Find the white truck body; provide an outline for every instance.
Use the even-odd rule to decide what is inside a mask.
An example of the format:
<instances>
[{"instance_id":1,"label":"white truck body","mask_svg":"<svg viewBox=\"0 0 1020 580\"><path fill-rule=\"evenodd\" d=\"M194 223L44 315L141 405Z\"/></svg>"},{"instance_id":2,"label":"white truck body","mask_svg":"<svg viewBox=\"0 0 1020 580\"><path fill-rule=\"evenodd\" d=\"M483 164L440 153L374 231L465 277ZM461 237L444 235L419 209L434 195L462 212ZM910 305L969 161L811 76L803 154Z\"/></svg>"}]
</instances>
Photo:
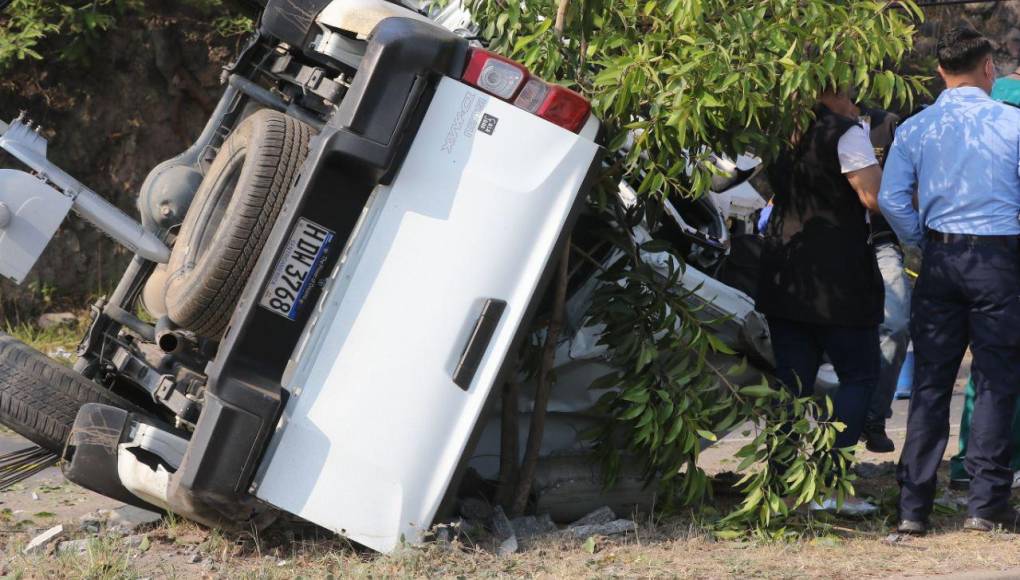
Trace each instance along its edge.
<instances>
[{"instance_id":1,"label":"white truck body","mask_svg":"<svg viewBox=\"0 0 1020 580\"><path fill-rule=\"evenodd\" d=\"M450 78L443 79L395 182L377 188L319 303L315 317L293 358L284 386L291 395L255 483L256 497L379 551L390 551L403 541L418 542L430 525L458 467L487 400L522 325L569 220L598 149L593 140L594 120L579 136ZM474 374L465 389L452 378L487 300L506 304Z\"/></svg>"}]
</instances>

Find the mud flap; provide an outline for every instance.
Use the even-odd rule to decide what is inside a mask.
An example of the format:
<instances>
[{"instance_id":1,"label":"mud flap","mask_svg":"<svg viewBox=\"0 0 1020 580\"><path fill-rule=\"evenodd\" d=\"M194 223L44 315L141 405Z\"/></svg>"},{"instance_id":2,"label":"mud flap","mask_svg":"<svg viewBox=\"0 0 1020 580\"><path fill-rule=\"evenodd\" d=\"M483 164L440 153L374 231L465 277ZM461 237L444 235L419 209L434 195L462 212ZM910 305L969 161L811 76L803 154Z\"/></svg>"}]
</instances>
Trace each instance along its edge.
<instances>
[{"instance_id":1,"label":"mud flap","mask_svg":"<svg viewBox=\"0 0 1020 580\"><path fill-rule=\"evenodd\" d=\"M134 506L158 512L163 510L137 497L121 484L118 472L118 452L120 444L128 440L132 422L131 413L116 407L90 402L80 408L63 454L62 472L67 479L85 488Z\"/></svg>"}]
</instances>

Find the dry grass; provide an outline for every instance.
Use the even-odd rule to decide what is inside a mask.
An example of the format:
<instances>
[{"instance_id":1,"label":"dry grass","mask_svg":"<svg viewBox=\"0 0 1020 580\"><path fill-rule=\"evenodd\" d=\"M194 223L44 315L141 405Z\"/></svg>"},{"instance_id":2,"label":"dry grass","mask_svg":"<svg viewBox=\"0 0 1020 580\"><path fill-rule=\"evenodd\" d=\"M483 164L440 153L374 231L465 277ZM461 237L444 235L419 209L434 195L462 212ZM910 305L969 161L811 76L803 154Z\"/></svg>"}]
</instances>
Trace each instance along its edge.
<instances>
[{"instance_id":1,"label":"dry grass","mask_svg":"<svg viewBox=\"0 0 1020 580\"><path fill-rule=\"evenodd\" d=\"M493 541L481 530L468 530L452 542L405 548L390 555L379 555L359 549L314 527L289 525L275 526L260 536L222 534L182 520L168 521L146 533L147 543L142 547L130 547L117 538L93 539L86 554L20 555L20 549L30 536L16 533L8 544L1 572L8 578L249 578L253 579L419 577L670 577L693 578L874 578L1020 569L1020 536L1005 534L980 535L961 531L962 514L940 515L935 535L898 542L888 542L888 528L884 520L816 522L797 539L783 542L718 541L703 527L685 518L640 522L636 532L620 538L597 538L594 553L588 553L580 539L552 536L523 541L520 553L501 558L493 553Z\"/></svg>"}]
</instances>

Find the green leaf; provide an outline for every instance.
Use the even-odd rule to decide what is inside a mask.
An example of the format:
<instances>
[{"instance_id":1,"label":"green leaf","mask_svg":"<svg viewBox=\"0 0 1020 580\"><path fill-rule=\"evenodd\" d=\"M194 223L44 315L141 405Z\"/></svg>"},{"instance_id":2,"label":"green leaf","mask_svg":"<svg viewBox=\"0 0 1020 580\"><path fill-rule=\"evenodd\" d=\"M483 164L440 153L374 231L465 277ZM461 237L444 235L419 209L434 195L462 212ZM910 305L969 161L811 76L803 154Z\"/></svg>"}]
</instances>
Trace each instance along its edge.
<instances>
[{"instance_id":1,"label":"green leaf","mask_svg":"<svg viewBox=\"0 0 1020 580\"><path fill-rule=\"evenodd\" d=\"M620 415L619 418L621 420L630 420L635 418L641 415L645 410L645 405L633 405Z\"/></svg>"},{"instance_id":2,"label":"green leaf","mask_svg":"<svg viewBox=\"0 0 1020 580\"><path fill-rule=\"evenodd\" d=\"M582 545L582 549L589 554L595 554L597 550L597 545L596 540L594 536L589 536Z\"/></svg>"},{"instance_id":3,"label":"green leaf","mask_svg":"<svg viewBox=\"0 0 1020 580\"><path fill-rule=\"evenodd\" d=\"M717 436L710 431L704 430L697 430L697 434L704 439L714 442L717 441Z\"/></svg>"},{"instance_id":4,"label":"green leaf","mask_svg":"<svg viewBox=\"0 0 1020 580\"><path fill-rule=\"evenodd\" d=\"M740 388L738 392L741 394L757 398L771 397L777 392L766 385L753 385Z\"/></svg>"}]
</instances>

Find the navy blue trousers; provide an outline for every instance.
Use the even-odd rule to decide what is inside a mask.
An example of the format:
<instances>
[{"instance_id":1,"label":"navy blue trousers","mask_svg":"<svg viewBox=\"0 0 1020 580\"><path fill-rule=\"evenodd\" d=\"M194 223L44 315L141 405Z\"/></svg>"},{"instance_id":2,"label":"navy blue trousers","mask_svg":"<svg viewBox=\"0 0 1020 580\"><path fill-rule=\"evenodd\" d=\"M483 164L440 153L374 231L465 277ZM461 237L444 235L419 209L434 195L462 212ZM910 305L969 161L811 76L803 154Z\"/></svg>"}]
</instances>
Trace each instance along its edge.
<instances>
[{"instance_id":1,"label":"navy blue trousers","mask_svg":"<svg viewBox=\"0 0 1020 580\"><path fill-rule=\"evenodd\" d=\"M768 321L776 365L776 378L799 396L809 395L814 392L815 380L824 355L831 361L839 379L840 386L833 398L834 413L837 419L846 425L846 429L837 435L835 446L839 448L856 445L861 435L873 394L879 380L881 356L878 325L857 327L808 323L770 317Z\"/></svg>"},{"instance_id":2,"label":"navy blue trousers","mask_svg":"<svg viewBox=\"0 0 1020 580\"><path fill-rule=\"evenodd\" d=\"M970 516L989 517L1007 509L1013 475L1010 469L1011 424L1020 382L1020 249L1015 245L976 244L964 241L947 243L929 241L925 247L922 271L913 292L911 328L915 359L913 392L910 403L906 438L897 472L901 489L900 518L925 521L931 513L936 491L936 474L947 446L951 395L964 353L969 345L973 356L971 371L977 392L965 466L972 477L968 510Z\"/></svg>"}]
</instances>

